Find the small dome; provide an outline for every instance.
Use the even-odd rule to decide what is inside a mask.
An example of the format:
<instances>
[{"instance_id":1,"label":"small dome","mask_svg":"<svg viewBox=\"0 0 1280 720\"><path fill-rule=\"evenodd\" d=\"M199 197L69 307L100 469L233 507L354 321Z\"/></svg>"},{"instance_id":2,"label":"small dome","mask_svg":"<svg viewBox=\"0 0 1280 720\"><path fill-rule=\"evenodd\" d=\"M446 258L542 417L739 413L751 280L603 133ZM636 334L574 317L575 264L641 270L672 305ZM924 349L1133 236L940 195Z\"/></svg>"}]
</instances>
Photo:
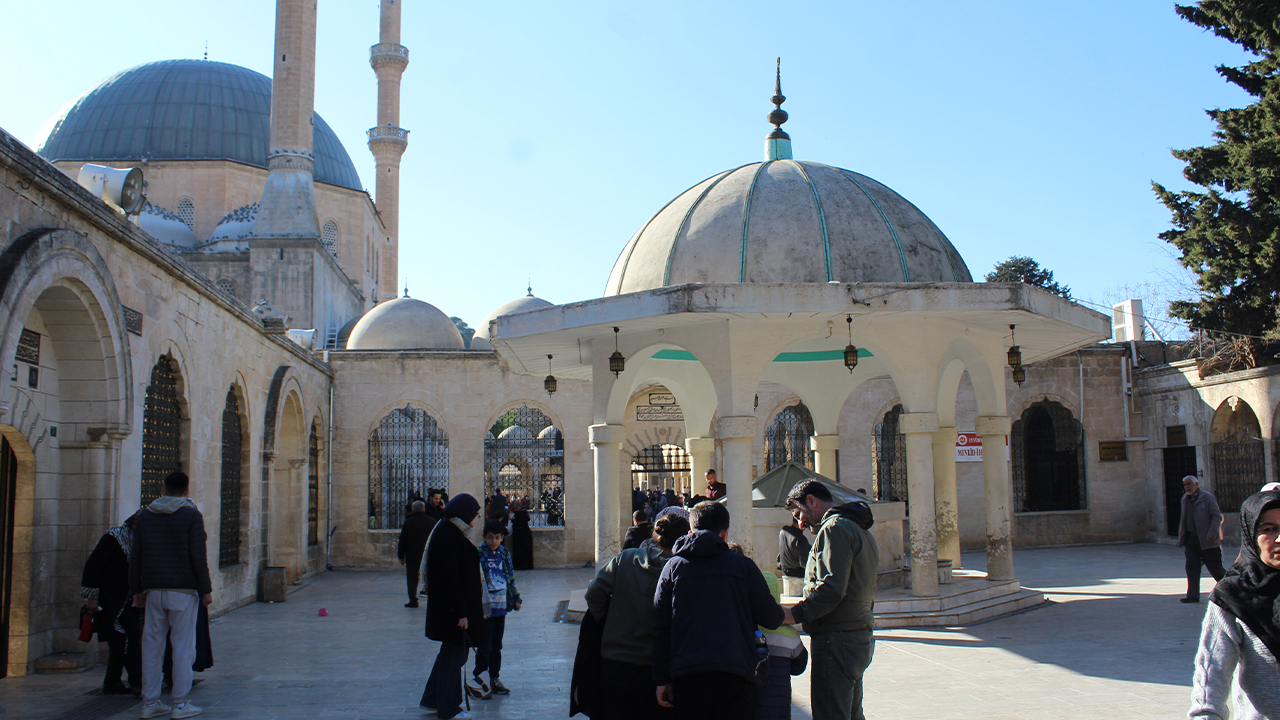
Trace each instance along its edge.
<instances>
[{"instance_id":1,"label":"small dome","mask_svg":"<svg viewBox=\"0 0 1280 720\"><path fill-rule=\"evenodd\" d=\"M489 341L484 337L480 337L477 330L477 334L472 337L468 346L468 349L475 350L492 350L493 347Z\"/></svg>"},{"instance_id":2,"label":"small dome","mask_svg":"<svg viewBox=\"0 0 1280 720\"><path fill-rule=\"evenodd\" d=\"M471 349L489 349L493 346L488 343L490 323L499 316L519 313L552 306L550 302L534 296L530 290L529 294L506 303L500 306L493 311L480 323L472 340ZM482 346L477 345L476 340L484 341Z\"/></svg>"},{"instance_id":3,"label":"small dome","mask_svg":"<svg viewBox=\"0 0 1280 720\"><path fill-rule=\"evenodd\" d=\"M441 311L428 303L408 297L401 297L381 303L363 315L350 333L346 346L348 350L398 350L431 349L462 350L464 343L454 323Z\"/></svg>"},{"instance_id":4,"label":"small dome","mask_svg":"<svg viewBox=\"0 0 1280 720\"><path fill-rule=\"evenodd\" d=\"M198 243L196 236L189 226L168 209L155 205L147 201L138 217L138 223L141 228L150 235L163 243L183 250L195 247Z\"/></svg>"},{"instance_id":5,"label":"small dome","mask_svg":"<svg viewBox=\"0 0 1280 720\"><path fill-rule=\"evenodd\" d=\"M561 435L560 431L554 426L548 426L539 433L538 438L543 440L552 439L559 439Z\"/></svg>"},{"instance_id":6,"label":"small dome","mask_svg":"<svg viewBox=\"0 0 1280 720\"><path fill-rule=\"evenodd\" d=\"M608 296L685 283L956 282L973 282L960 254L927 216L896 192L867 176L823 164L782 159L747 165L710 177L677 197L650 219L630 240L615 263L604 294Z\"/></svg>"},{"instance_id":7,"label":"small dome","mask_svg":"<svg viewBox=\"0 0 1280 720\"><path fill-rule=\"evenodd\" d=\"M511 425L499 434L498 439L507 440L531 440L534 436L529 430L519 425Z\"/></svg>"},{"instance_id":8,"label":"small dome","mask_svg":"<svg viewBox=\"0 0 1280 720\"><path fill-rule=\"evenodd\" d=\"M53 122L51 130L37 153L49 161L229 160L266 169L270 129L271 79L253 70L225 63L187 59L153 62L122 71L72 101L65 113ZM313 120L314 180L359 191L363 188L355 167L335 133L317 113Z\"/></svg>"},{"instance_id":9,"label":"small dome","mask_svg":"<svg viewBox=\"0 0 1280 720\"><path fill-rule=\"evenodd\" d=\"M353 330L358 323L361 317L357 317L350 320L341 327L338 333L335 346L339 349L346 349L348 341Z\"/></svg>"}]
</instances>

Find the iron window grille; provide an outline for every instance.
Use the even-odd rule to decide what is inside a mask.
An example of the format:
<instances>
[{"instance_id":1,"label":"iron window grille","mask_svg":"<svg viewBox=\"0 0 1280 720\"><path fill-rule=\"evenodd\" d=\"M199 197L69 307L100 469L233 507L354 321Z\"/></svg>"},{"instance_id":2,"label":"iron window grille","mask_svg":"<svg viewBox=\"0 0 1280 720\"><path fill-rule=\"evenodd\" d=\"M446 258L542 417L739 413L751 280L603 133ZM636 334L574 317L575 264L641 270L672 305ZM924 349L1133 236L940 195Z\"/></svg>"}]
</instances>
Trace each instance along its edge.
<instances>
[{"instance_id":1,"label":"iron window grille","mask_svg":"<svg viewBox=\"0 0 1280 720\"><path fill-rule=\"evenodd\" d=\"M900 417L904 409L899 403L886 412L881 422L873 427L874 452L873 459L874 494L878 502L908 502L908 483L905 435L900 430Z\"/></svg>"},{"instance_id":2,"label":"iron window grille","mask_svg":"<svg viewBox=\"0 0 1280 720\"><path fill-rule=\"evenodd\" d=\"M564 526L564 447L562 433L540 409L522 405L503 414L488 431L484 440L486 493L489 497L499 490L510 500L524 500L530 515L530 526Z\"/></svg>"},{"instance_id":3,"label":"iron window grille","mask_svg":"<svg viewBox=\"0 0 1280 720\"><path fill-rule=\"evenodd\" d=\"M242 427L237 395L230 388L226 397L222 419L221 468L220 488L219 567L227 567L240 563L241 537L241 513L242 491L241 480L242 452Z\"/></svg>"},{"instance_id":4,"label":"iron window grille","mask_svg":"<svg viewBox=\"0 0 1280 720\"><path fill-rule=\"evenodd\" d=\"M789 461L796 462L812 470L815 466L814 453L810 446L810 439L814 434L814 425L810 412L802 402L782 410L777 414L765 434L766 471L771 470Z\"/></svg>"},{"instance_id":5,"label":"iron window grille","mask_svg":"<svg viewBox=\"0 0 1280 720\"><path fill-rule=\"evenodd\" d=\"M319 472L320 442L316 428L313 424L311 431L309 441L308 490L308 547L319 546Z\"/></svg>"},{"instance_id":6,"label":"iron window grille","mask_svg":"<svg viewBox=\"0 0 1280 720\"><path fill-rule=\"evenodd\" d=\"M1213 492L1223 512L1238 512L1242 502L1251 495L1265 482L1264 440L1246 432L1237 432L1210 446L1213 465Z\"/></svg>"},{"instance_id":7,"label":"iron window grille","mask_svg":"<svg viewBox=\"0 0 1280 720\"><path fill-rule=\"evenodd\" d=\"M144 405L141 487L141 499L144 506L164 494L163 480L169 473L181 469L179 440L180 430L180 409L177 394L177 381L172 369L172 359L167 355L161 357L154 367L146 391Z\"/></svg>"},{"instance_id":8,"label":"iron window grille","mask_svg":"<svg viewBox=\"0 0 1280 720\"><path fill-rule=\"evenodd\" d=\"M398 529L403 525L408 498L415 492L426 496L428 489L448 490L449 448L447 434L427 412L407 405L388 413L372 433L369 442L369 470L368 529Z\"/></svg>"},{"instance_id":9,"label":"iron window grille","mask_svg":"<svg viewBox=\"0 0 1280 720\"><path fill-rule=\"evenodd\" d=\"M657 444L641 449L633 458L631 464L632 487L645 490L658 486L663 490L672 489L679 493L687 488L693 491L691 484L691 456L683 447L671 444Z\"/></svg>"},{"instance_id":10,"label":"iron window grille","mask_svg":"<svg viewBox=\"0 0 1280 720\"><path fill-rule=\"evenodd\" d=\"M1013 425L1010 439L1014 507L1016 512L1038 512L1087 509L1085 450L1083 426L1064 405L1047 399L1031 405Z\"/></svg>"}]
</instances>

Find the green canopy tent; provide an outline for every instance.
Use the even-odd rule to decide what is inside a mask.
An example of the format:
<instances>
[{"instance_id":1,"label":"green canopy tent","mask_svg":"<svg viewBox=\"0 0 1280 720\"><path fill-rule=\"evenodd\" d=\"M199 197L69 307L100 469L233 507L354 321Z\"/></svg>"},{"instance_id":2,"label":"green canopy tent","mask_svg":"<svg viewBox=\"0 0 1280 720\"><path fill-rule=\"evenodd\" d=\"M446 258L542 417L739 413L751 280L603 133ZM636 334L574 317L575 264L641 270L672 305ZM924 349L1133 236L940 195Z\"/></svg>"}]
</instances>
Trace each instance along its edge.
<instances>
[{"instance_id":1,"label":"green canopy tent","mask_svg":"<svg viewBox=\"0 0 1280 720\"><path fill-rule=\"evenodd\" d=\"M831 493L833 501L837 505L858 501L869 503L873 502L870 498L820 475L804 466L789 460L759 478L753 483L752 498L754 508L785 507L787 495L798 482L809 480L816 480L823 483Z\"/></svg>"}]
</instances>

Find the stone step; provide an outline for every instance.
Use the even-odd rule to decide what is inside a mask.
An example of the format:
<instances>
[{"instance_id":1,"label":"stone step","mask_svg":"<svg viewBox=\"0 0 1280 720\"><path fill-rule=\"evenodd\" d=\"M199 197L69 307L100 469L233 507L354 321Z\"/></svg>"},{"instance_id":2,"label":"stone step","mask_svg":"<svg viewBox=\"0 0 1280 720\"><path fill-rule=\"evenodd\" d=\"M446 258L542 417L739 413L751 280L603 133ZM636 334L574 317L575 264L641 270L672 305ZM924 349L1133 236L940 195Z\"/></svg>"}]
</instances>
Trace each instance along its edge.
<instances>
[{"instance_id":1,"label":"stone step","mask_svg":"<svg viewBox=\"0 0 1280 720\"><path fill-rule=\"evenodd\" d=\"M984 576L958 578L952 583L939 586L939 595L935 597L912 597L909 588L888 590L877 594L875 602L877 611L889 613L922 612L939 612L982 601L1018 593L1021 589L1020 583L1016 580L994 582L986 580Z\"/></svg>"},{"instance_id":2,"label":"stone step","mask_svg":"<svg viewBox=\"0 0 1280 720\"><path fill-rule=\"evenodd\" d=\"M1043 592L1023 589L1012 594L1008 594L938 611L912 612L882 612L878 601L876 607L875 620L877 629L914 627L951 626L962 626L1016 612L1041 605L1044 601Z\"/></svg>"},{"instance_id":3,"label":"stone step","mask_svg":"<svg viewBox=\"0 0 1280 720\"><path fill-rule=\"evenodd\" d=\"M56 653L44 656L35 661L35 673L40 674L56 674L79 673L84 672L96 664L96 657L92 657L86 652L78 652L76 653Z\"/></svg>"}]
</instances>

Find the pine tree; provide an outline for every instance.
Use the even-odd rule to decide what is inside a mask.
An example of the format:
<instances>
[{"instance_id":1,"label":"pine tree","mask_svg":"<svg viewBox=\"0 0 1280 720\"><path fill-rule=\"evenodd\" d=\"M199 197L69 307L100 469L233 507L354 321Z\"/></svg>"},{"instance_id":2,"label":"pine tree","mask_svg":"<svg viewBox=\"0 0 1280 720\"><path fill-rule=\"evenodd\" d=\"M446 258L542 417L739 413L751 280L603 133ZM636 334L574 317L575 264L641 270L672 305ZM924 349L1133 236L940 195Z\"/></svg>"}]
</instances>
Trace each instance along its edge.
<instances>
[{"instance_id":1,"label":"pine tree","mask_svg":"<svg viewBox=\"0 0 1280 720\"><path fill-rule=\"evenodd\" d=\"M1053 272L1042 268L1037 261L1029 257L1017 256L1013 256L1000 263L989 273L985 277L986 282L1019 282L1037 286L1071 300L1070 288L1055 282Z\"/></svg>"},{"instance_id":2,"label":"pine tree","mask_svg":"<svg viewBox=\"0 0 1280 720\"><path fill-rule=\"evenodd\" d=\"M1280 78L1277 51L1280 47L1280 4L1272 0L1203 0L1194 6L1176 6L1179 16L1240 46L1257 59L1240 67L1218 66L1218 73L1257 100L1243 108L1207 110L1217 126L1214 145L1174 151L1172 155L1185 162L1184 177L1205 191L1171 192L1158 183L1152 183L1157 196L1171 212L1173 228L1159 235L1181 251L1180 263L1196 274L1201 297L1195 301L1176 301L1170 304L1170 314L1184 319L1199 329L1260 335L1275 329L1280 308Z\"/></svg>"}]
</instances>

